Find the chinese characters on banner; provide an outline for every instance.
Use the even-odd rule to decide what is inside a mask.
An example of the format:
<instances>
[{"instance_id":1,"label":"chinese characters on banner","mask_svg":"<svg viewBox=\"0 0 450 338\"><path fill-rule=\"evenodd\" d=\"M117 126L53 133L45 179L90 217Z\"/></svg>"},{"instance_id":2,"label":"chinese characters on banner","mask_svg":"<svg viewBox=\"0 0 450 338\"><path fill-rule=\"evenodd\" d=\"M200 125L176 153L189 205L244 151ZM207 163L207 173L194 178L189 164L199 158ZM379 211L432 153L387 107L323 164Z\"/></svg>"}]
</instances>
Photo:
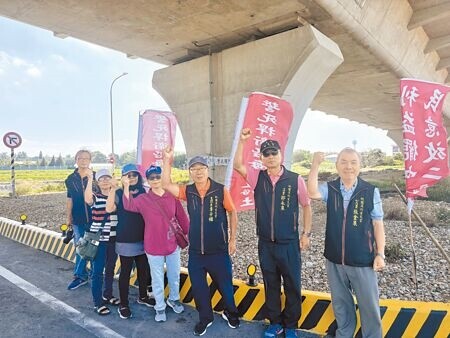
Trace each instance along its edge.
<instances>
[{"instance_id":1,"label":"chinese characters on banner","mask_svg":"<svg viewBox=\"0 0 450 338\"><path fill-rule=\"evenodd\" d=\"M260 147L261 143L268 139L274 139L278 141L283 154L287 141L289 131L293 117L293 111L291 105L286 101L272 95L261 93L252 93L248 98L246 107L241 105L241 111L240 122L237 127L234 140L235 146L239 140L241 129L244 127L251 129L251 137L245 144L243 154L243 158L248 170L253 170L258 171L265 168L262 164L260 158ZM227 177L227 185L230 189L231 196L235 204L237 211L254 209L254 203L253 190L248 184L237 172L229 170L228 172L231 177ZM229 166L233 167L232 164L236 148L234 145Z\"/></svg>"},{"instance_id":2,"label":"chinese characters on banner","mask_svg":"<svg viewBox=\"0 0 450 338\"><path fill-rule=\"evenodd\" d=\"M145 177L145 171L151 164L162 166L163 151L168 145L174 148L177 121L174 113L165 111L147 110L139 116L139 122L137 156L137 161L141 172Z\"/></svg>"},{"instance_id":3,"label":"chinese characters on banner","mask_svg":"<svg viewBox=\"0 0 450 338\"><path fill-rule=\"evenodd\" d=\"M403 149L405 161L406 196L411 200L418 196L427 197L426 188L432 186L449 175L447 140L447 133L443 123L442 113L443 101L450 88L443 85L411 79L402 79L400 85L403 138Z\"/></svg>"}]
</instances>

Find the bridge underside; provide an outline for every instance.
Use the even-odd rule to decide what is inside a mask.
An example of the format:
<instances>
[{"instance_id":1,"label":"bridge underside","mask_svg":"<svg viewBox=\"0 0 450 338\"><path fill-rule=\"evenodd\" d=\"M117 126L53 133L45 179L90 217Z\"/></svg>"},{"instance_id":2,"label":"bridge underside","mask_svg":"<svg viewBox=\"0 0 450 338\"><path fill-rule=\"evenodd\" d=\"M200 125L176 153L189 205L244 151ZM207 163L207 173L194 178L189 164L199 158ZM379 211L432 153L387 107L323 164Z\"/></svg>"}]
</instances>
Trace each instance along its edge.
<instances>
[{"instance_id":1,"label":"bridge underside","mask_svg":"<svg viewBox=\"0 0 450 338\"><path fill-rule=\"evenodd\" d=\"M450 4L444 0L383 0L377 1L355 0L272 0L224 1L191 0L169 1L146 1L132 0L125 2L106 0L96 2L48 0L44 1L19 0L0 2L0 15L51 30L58 38L70 36L124 52L129 57L139 57L170 65L178 64L218 53L233 47L278 34L300 27L312 25L338 45L344 57L344 62L326 81L311 103L311 108L387 130L394 141L401 142L401 126L399 112L399 78L410 77L443 83L450 81L448 74L450 63ZM450 109L446 108L445 112L450 116ZM257 87L248 90L261 90Z\"/></svg>"}]
</instances>

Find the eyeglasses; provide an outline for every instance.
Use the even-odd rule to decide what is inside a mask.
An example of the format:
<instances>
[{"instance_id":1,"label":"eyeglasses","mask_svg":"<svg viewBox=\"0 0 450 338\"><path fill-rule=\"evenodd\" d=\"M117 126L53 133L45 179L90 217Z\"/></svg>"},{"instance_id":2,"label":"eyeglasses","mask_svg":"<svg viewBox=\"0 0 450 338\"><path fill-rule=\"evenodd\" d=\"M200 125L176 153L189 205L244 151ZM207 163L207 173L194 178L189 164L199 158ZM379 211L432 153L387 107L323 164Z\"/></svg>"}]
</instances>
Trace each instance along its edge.
<instances>
[{"instance_id":1,"label":"eyeglasses","mask_svg":"<svg viewBox=\"0 0 450 338\"><path fill-rule=\"evenodd\" d=\"M129 178L134 178L138 177L138 174L136 173L128 173L127 176Z\"/></svg>"},{"instance_id":2,"label":"eyeglasses","mask_svg":"<svg viewBox=\"0 0 450 338\"><path fill-rule=\"evenodd\" d=\"M91 158L87 157L79 157L75 160L79 161L77 160L91 160Z\"/></svg>"},{"instance_id":3,"label":"eyeglasses","mask_svg":"<svg viewBox=\"0 0 450 338\"><path fill-rule=\"evenodd\" d=\"M111 180L111 177L105 176L101 177L98 179L98 182L107 182Z\"/></svg>"},{"instance_id":4,"label":"eyeglasses","mask_svg":"<svg viewBox=\"0 0 450 338\"><path fill-rule=\"evenodd\" d=\"M276 156L277 156L279 152L278 150L268 149L262 152L263 157Z\"/></svg>"},{"instance_id":5,"label":"eyeglasses","mask_svg":"<svg viewBox=\"0 0 450 338\"><path fill-rule=\"evenodd\" d=\"M188 169L191 170L189 171L193 173L196 172L200 172L205 170L209 167L203 166L201 167L192 168Z\"/></svg>"},{"instance_id":6,"label":"eyeglasses","mask_svg":"<svg viewBox=\"0 0 450 338\"><path fill-rule=\"evenodd\" d=\"M161 175L159 174L155 174L157 175L151 175L148 177L146 178L151 181L156 180L157 180L161 179Z\"/></svg>"}]
</instances>

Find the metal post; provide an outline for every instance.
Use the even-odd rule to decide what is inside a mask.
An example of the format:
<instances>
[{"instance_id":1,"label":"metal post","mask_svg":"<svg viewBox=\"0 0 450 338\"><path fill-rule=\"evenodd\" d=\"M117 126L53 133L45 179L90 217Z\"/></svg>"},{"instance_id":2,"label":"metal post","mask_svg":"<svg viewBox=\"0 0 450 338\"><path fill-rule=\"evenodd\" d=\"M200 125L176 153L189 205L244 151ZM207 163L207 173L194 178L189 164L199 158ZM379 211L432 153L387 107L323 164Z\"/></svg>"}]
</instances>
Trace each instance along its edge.
<instances>
[{"instance_id":1,"label":"metal post","mask_svg":"<svg viewBox=\"0 0 450 338\"><path fill-rule=\"evenodd\" d=\"M112 91L114 83L120 78L128 74L127 72L124 72L113 80L110 87L110 120L111 140L111 148L113 159L115 159L114 156L114 140L113 121L113 98ZM112 164L113 170L114 171L115 164L115 160Z\"/></svg>"},{"instance_id":2,"label":"metal post","mask_svg":"<svg viewBox=\"0 0 450 338\"><path fill-rule=\"evenodd\" d=\"M14 148L11 148L11 165L10 163L11 171L11 188L12 192L11 193L11 197L14 198L16 197L15 184L15 163L14 165L15 159Z\"/></svg>"}]
</instances>

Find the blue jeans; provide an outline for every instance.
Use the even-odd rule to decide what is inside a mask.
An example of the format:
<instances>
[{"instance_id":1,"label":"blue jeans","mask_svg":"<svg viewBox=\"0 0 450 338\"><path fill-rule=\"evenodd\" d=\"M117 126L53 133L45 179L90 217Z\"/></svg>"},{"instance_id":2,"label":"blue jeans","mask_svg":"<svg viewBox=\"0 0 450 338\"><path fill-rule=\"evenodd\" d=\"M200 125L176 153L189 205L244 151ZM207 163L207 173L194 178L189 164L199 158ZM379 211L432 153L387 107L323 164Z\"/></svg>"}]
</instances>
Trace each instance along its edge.
<instances>
[{"instance_id":1,"label":"blue jeans","mask_svg":"<svg viewBox=\"0 0 450 338\"><path fill-rule=\"evenodd\" d=\"M88 280L88 274L86 268L86 260L82 259L76 252L75 259L75 264L73 272L74 276L84 280ZM78 242L80 238L84 236L85 231L89 226L89 224L75 225L74 223L72 226L74 233L74 237L73 241L75 246L77 242Z\"/></svg>"},{"instance_id":2,"label":"blue jeans","mask_svg":"<svg viewBox=\"0 0 450 338\"><path fill-rule=\"evenodd\" d=\"M238 311L235 304L234 297L234 291L232 281L232 268L230 256L227 252L223 253L204 255L190 251L188 261L188 271L192 286L192 291L196 306L196 308L199 313L199 320L205 324L214 320L210 292L207 280L207 272L211 277L216 284L218 289L222 297L224 308L233 315L238 317Z\"/></svg>"},{"instance_id":3,"label":"blue jeans","mask_svg":"<svg viewBox=\"0 0 450 338\"><path fill-rule=\"evenodd\" d=\"M92 287L91 285L93 299L95 307L101 306L104 302L102 298L102 294L104 270L105 270L105 289L103 293L103 296L108 299L112 297L112 286L114 274L114 267L116 262L117 256L115 252L115 243L101 241L98 247L98 250L95 259L91 262L92 268Z\"/></svg>"},{"instance_id":4,"label":"blue jeans","mask_svg":"<svg viewBox=\"0 0 450 338\"><path fill-rule=\"evenodd\" d=\"M94 304L97 307L101 306L103 303L102 295L103 273L106 262L106 254L107 250L108 242L100 242L98 248L96 256L92 262L91 260L92 274L92 279L91 288Z\"/></svg>"},{"instance_id":5,"label":"blue jeans","mask_svg":"<svg viewBox=\"0 0 450 338\"><path fill-rule=\"evenodd\" d=\"M109 299L113 297L113 287L114 272L117 259L117 255L115 251L115 242L107 242L106 257L105 269L104 282L104 289L103 294L104 298Z\"/></svg>"},{"instance_id":6,"label":"blue jeans","mask_svg":"<svg viewBox=\"0 0 450 338\"><path fill-rule=\"evenodd\" d=\"M156 304L154 308L159 311L161 310L165 310L166 306L164 295L164 262L166 263L168 284L169 284L169 299L174 301L180 299L179 293L180 283L180 249L178 246L175 251L169 255L165 256L157 256L147 254L152 280L152 289Z\"/></svg>"}]
</instances>

